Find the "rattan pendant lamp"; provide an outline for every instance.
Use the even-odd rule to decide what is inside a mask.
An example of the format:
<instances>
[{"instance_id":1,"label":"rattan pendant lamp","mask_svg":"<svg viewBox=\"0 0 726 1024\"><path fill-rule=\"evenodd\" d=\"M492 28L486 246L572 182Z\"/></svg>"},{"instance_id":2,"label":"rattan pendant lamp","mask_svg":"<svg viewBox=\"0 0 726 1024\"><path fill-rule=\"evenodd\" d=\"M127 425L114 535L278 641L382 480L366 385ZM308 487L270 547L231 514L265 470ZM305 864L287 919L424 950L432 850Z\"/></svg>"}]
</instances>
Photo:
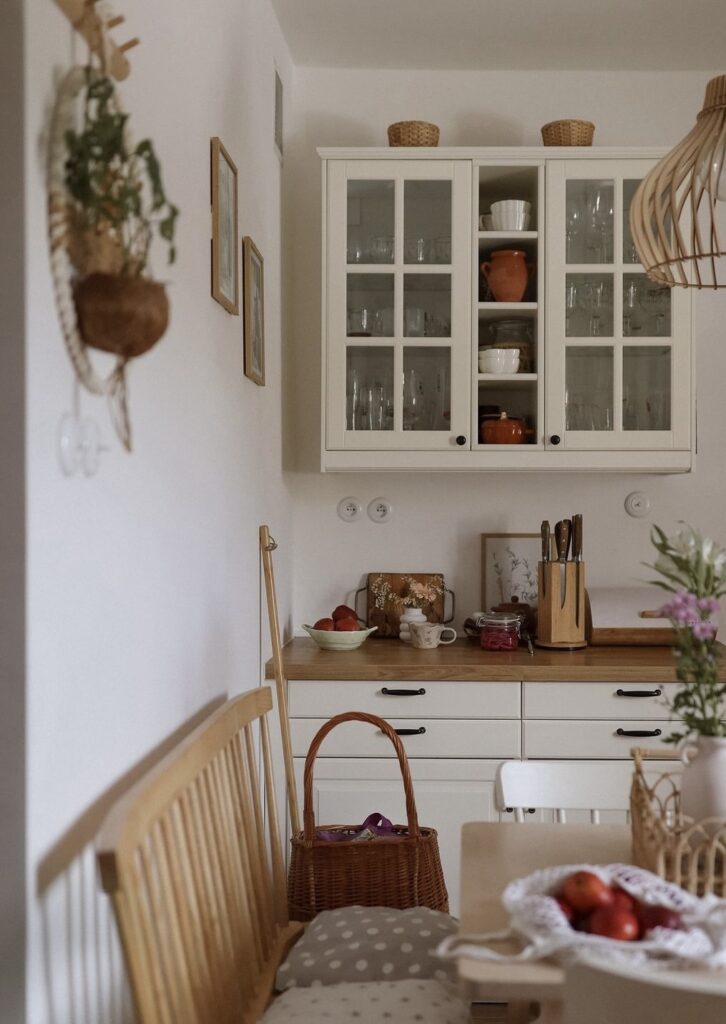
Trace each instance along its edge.
<instances>
[{"instance_id":1,"label":"rattan pendant lamp","mask_svg":"<svg viewBox=\"0 0 726 1024\"><path fill-rule=\"evenodd\" d=\"M724 288L726 284L726 74L711 80L707 85L704 103L694 127L684 139L652 169L639 186L630 207L630 227L635 248L649 278L669 286Z\"/></svg>"}]
</instances>

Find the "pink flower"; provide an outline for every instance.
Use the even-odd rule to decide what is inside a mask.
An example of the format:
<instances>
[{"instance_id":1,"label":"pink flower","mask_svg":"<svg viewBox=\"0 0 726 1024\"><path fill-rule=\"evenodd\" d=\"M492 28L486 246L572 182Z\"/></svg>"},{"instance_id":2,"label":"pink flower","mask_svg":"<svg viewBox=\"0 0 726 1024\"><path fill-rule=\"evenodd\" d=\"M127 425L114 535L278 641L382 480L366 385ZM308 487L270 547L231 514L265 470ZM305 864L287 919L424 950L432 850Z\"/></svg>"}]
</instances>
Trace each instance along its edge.
<instances>
[{"instance_id":1,"label":"pink flower","mask_svg":"<svg viewBox=\"0 0 726 1024\"><path fill-rule=\"evenodd\" d=\"M694 638L698 640L704 641L712 639L715 635L718 627L710 621L704 620L695 623L692 628Z\"/></svg>"}]
</instances>

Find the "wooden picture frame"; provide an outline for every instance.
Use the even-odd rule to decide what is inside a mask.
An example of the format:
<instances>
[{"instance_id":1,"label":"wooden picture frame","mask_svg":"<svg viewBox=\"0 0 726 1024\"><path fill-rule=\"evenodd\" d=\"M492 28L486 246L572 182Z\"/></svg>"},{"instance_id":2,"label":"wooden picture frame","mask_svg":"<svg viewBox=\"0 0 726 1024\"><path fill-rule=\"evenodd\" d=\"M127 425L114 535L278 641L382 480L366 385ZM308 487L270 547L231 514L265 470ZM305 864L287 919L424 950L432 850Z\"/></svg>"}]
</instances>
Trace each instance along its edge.
<instances>
[{"instance_id":1,"label":"wooden picture frame","mask_svg":"<svg viewBox=\"0 0 726 1024\"><path fill-rule=\"evenodd\" d=\"M245 236L242 243L243 253L243 292L244 314L244 372L246 376L260 386L265 386L264 317L264 259L250 236Z\"/></svg>"},{"instance_id":2,"label":"wooden picture frame","mask_svg":"<svg viewBox=\"0 0 726 1024\"><path fill-rule=\"evenodd\" d=\"M513 596L521 602L536 606L538 599L537 565L541 557L541 535L537 533L492 533L481 535L481 611L489 611L495 605L511 602Z\"/></svg>"},{"instance_id":3,"label":"wooden picture frame","mask_svg":"<svg viewBox=\"0 0 726 1024\"><path fill-rule=\"evenodd\" d=\"M238 205L237 168L219 137L212 137L211 142L212 251L211 267L212 271L212 297L232 315L239 315Z\"/></svg>"}]
</instances>

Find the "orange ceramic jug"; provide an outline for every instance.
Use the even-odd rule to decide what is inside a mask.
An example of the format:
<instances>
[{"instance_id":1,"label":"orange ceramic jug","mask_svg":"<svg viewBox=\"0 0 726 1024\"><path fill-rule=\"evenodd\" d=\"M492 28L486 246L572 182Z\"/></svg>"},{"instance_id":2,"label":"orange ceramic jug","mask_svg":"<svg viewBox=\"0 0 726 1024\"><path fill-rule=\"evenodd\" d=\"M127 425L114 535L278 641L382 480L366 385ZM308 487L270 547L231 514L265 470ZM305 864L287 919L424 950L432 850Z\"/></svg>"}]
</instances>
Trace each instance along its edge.
<instances>
[{"instance_id":1,"label":"orange ceramic jug","mask_svg":"<svg viewBox=\"0 0 726 1024\"><path fill-rule=\"evenodd\" d=\"M522 300L526 290L530 273L534 272L534 265L526 262L526 253L519 250L498 250L491 253L491 262L486 261L481 264L481 270L496 301L503 302L518 302Z\"/></svg>"},{"instance_id":2,"label":"orange ceramic jug","mask_svg":"<svg viewBox=\"0 0 726 1024\"><path fill-rule=\"evenodd\" d=\"M499 419L483 420L481 427L481 441L486 444L521 444L527 440L527 428L523 419L513 417L509 418L506 412L501 412Z\"/></svg>"}]
</instances>

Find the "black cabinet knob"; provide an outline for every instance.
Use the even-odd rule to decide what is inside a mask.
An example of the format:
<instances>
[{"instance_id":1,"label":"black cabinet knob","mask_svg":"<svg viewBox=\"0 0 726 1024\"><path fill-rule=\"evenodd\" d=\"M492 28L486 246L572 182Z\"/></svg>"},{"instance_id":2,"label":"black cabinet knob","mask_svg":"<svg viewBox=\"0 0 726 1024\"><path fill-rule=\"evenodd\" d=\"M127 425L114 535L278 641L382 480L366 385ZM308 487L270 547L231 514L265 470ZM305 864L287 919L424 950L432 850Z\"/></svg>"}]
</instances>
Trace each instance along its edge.
<instances>
[{"instance_id":1,"label":"black cabinet knob","mask_svg":"<svg viewBox=\"0 0 726 1024\"><path fill-rule=\"evenodd\" d=\"M467 442L467 438L463 435L458 435L456 438L456 444L460 446L464 446Z\"/></svg>"},{"instance_id":2,"label":"black cabinet knob","mask_svg":"<svg viewBox=\"0 0 726 1024\"><path fill-rule=\"evenodd\" d=\"M561 441L561 439L559 435L553 434L555 435L551 435L550 439L550 443L553 445L559 445Z\"/></svg>"}]
</instances>

